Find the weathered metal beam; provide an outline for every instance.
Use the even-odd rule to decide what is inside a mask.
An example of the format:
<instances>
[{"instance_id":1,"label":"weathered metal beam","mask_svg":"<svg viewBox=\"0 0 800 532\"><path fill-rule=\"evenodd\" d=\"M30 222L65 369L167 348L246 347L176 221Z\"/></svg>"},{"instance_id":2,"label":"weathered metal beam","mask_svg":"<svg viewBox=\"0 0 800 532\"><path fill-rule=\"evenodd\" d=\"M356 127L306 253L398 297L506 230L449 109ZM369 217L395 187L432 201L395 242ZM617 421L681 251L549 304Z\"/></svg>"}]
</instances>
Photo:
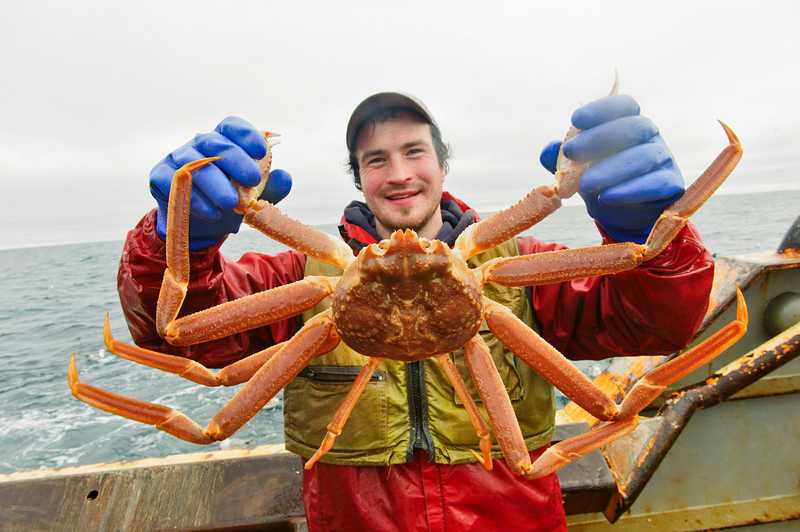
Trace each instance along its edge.
<instances>
[{"instance_id":1,"label":"weathered metal beam","mask_svg":"<svg viewBox=\"0 0 800 532\"><path fill-rule=\"evenodd\" d=\"M599 512L606 508L611 498L616 492L616 484L607 464L598 450L581 459L571 463L558 472L564 506L566 514L578 514L588 512ZM553 443L576 436L590 429L586 423L572 423L574 424L558 425L553 439Z\"/></svg>"},{"instance_id":2,"label":"weathered metal beam","mask_svg":"<svg viewBox=\"0 0 800 532\"><path fill-rule=\"evenodd\" d=\"M150 530L225 529L256 525L284 526L294 517L303 515L301 499L301 469L298 457L281 450L282 446L263 446L256 449L199 453L124 463L8 474L0 479L0 530Z\"/></svg>"},{"instance_id":3,"label":"weathered metal beam","mask_svg":"<svg viewBox=\"0 0 800 532\"><path fill-rule=\"evenodd\" d=\"M283 450L282 446L271 445L249 449L187 454L158 459L147 459L127 463L105 464L53 470L32 471L0 475L0 530L190 530L284 530L301 529L304 515L302 503L302 466L299 458ZM601 454L596 452L559 471L566 511L573 514L602 511L617 488ZM558 426L554 439L558 440L574 436L589 429L585 424Z\"/></svg>"},{"instance_id":4,"label":"weathered metal beam","mask_svg":"<svg viewBox=\"0 0 800 532\"><path fill-rule=\"evenodd\" d=\"M730 526L739 527L777 521L791 521L800 519L800 495L775 498L760 498L728 502L723 504L705 504L654 513L644 513L627 517L615 523L610 523L600 514L590 514L571 517L568 521L569 532L639 532L650 531L659 532L675 530L717 530L719 526ZM796 530L798 525L793 522L779 530Z\"/></svg>"},{"instance_id":5,"label":"weathered metal beam","mask_svg":"<svg viewBox=\"0 0 800 532\"><path fill-rule=\"evenodd\" d=\"M612 524L633 504L696 410L708 408L718 404L772 371L780 367L800 355L800 322L765 343L726 366L703 382L675 393L660 410L658 416L659 422L642 447L642 452L627 471L622 469L624 460L612 465L616 473L624 475L618 485L618 492L612 499L604 514ZM630 455L630 441L618 444L614 442L605 449L608 457Z\"/></svg>"}]
</instances>

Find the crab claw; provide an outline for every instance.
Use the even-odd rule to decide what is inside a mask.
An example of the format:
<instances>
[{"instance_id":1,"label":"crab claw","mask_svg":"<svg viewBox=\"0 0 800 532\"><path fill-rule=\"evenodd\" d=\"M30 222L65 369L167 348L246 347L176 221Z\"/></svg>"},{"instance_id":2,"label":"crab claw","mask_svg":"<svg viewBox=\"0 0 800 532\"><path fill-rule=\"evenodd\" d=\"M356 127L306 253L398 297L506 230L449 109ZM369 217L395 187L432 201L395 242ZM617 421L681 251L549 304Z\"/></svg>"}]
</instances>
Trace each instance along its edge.
<instances>
[{"instance_id":1,"label":"crab claw","mask_svg":"<svg viewBox=\"0 0 800 532\"><path fill-rule=\"evenodd\" d=\"M220 156L213 156L192 161L184 165L177 170L177 172L186 172L191 173L212 163L223 158Z\"/></svg>"},{"instance_id":2,"label":"crab claw","mask_svg":"<svg viewBox=\"0 0 800 532\"><path fill-rule=\"evenodd\" d=\"M271 147L281 143L281 138L282 134L266 130L262 132L264 137L267 141L268 145Z\"/></svg>"}]
</instances>

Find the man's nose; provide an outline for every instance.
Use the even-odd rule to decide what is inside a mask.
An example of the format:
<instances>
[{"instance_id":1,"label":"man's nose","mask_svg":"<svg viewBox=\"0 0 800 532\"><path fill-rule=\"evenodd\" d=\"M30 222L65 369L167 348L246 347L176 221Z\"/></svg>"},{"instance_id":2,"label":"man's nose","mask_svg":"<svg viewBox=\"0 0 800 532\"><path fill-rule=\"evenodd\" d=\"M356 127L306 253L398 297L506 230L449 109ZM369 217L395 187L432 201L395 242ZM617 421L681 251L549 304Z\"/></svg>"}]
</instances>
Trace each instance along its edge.
<instances>
[{"instance_id":1,"label":"man's nose","mask_svg":"<svg viewBox=\"0 0 800 532\"><path fill-rule=\"evenodd\" d=\"M413 172L411 166L401 157L392 157L390 170L387 181L393 183L402 183L411 180L413 176Z\"/></svg>"}]
</instances>

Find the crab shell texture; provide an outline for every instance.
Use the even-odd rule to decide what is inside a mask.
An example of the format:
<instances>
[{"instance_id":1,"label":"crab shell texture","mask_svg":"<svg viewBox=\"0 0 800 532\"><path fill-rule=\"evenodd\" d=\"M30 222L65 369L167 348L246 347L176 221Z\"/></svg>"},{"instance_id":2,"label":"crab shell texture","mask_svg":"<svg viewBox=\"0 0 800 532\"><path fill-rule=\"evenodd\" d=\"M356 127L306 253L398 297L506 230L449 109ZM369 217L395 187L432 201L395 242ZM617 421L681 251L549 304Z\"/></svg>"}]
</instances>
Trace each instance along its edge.
<instances>
[{"instance_id":1,"label":"crab shell texture","mask_svg":"<svg viewBox=\"0 0 800 532\"><path fill-rule=\"evenodd\" d=\"M365 355L405 361L414 361L459 349L477 333L482 319L481 285L464 261L455 256L443 241L419 238L413 230L397 230L388 239L365 247L354 262L345 271L332 296L332 306L334 321L341 338L348 346Z\"/></svg>"}]
</instances>

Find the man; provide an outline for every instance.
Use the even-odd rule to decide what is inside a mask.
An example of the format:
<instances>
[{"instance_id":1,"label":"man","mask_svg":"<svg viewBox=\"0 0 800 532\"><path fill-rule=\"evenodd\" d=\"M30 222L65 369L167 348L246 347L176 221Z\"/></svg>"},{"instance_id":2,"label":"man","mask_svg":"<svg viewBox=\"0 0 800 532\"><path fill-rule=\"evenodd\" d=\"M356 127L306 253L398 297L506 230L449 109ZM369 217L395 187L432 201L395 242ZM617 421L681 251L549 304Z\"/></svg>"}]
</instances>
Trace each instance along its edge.
<instances>
[{"instance_id":1,"label":"man","mask_svg":"<svg viewBox=\"0 0 800 532\"><path fill-rule=\"evenodd\" d=\"M406 365L384 359L332 450L304 476L304 501L310 530L549 530L566 529L557 477L553 474L531 482L513 475L501 458L488 473L472 456L479 442L462 406L436 365L418 361ZM188 161L221 154L224 158L194 174L190 234L192 278L183 314L316 274L336 274L330 267L292 250L273 257L249 253L233 264L218 252L227 233L236 232L242 219L232 212L237 197L229 179L251 186L259 180L255 160L268 153L262 135L241 118L227 118L211 133L199 135L161 161L151 173L151 190L159 205L128 236L119 273L119 291L133 338L139 345L192 358L207 366L220 367L290 337L303 322L324 309L323 304L294 320L180 350L167 344L154 332L155 305L163 271L166 202L173 171ZM704 316L714 266L693 228L688 225L661 255L629 272L525 289L499 287L490 294L568 357L598 359L610 356L667 353L684 347ZM346 140L356 187L363 192L365 202L353 202L346 208L339 231L354 251L388 236L394 229L412 227L422 236L453 244L457 236L478 217L465 203L443 191L449 153L431 113L416 99L397 93L381 93L369 97L355 109L347 126ZM661 211L683 194L683 178L653 123L639 115L638 104L628 96L609 96L576 110L572 125L583 131L563 147L571 159L596 161L582 177L580 192L605 241L643 241ZM286 446L308 460L322 440L328 423L365 359L344 345L316 360L284 389ZM554 423L552 387L484 330L484 336L510 396L532 459L540 455L549 443ZM496 257L559 249L526 236L512 239L474 258L475 264ZM275 202L285 195L289 175L275 170L265 197ZM541 162L552 172L560 143L550 143L542 153ZM454 353L456 364L463 366L460 353ZM668 312L679 304L681 313Z\"/></svg>"}]
</instances>

